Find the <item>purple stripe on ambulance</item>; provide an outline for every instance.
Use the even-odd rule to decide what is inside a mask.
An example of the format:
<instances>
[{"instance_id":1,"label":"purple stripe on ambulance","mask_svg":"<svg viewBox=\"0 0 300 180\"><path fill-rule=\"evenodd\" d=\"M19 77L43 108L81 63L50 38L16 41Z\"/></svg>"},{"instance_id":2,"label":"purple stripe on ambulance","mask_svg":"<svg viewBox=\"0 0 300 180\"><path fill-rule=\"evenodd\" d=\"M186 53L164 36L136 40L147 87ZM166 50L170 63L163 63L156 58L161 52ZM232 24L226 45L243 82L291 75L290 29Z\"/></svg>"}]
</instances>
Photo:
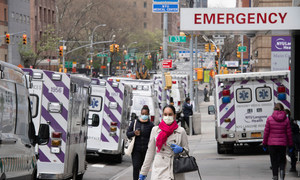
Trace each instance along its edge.
<instances>
[{"instance_id":1,"label":"purple stripe on ambulance","mask_svg":"<svg viewBox=\"0 0 300 180\"><path fill-rule=\"evenodd\" d=\"M25 72L28 72L30 76L33 76L33 70L31 69L21 69Z\"/></svg>"},{"instance_id":2,"label":"purple stripe on ambulance","mask_svg":"<svg viewBox=\"0 0 300 180\"><path fill-rule=\"evenodd\" d=\"M49 93L49 91L47 87L46 88L45 84L43 84L43 95L47 98L49 102L61 102L51 93ZM64 118L66 121L68 117L68 111L62 104L61 114Z\"/></svg>"},{"instance_id":3,"label":"purple stripe on ambulance","mask_svg":"<svg viewBox=\"0 0 300 180\"><path fill-rule=\"evenodd\" d=\"M106 98L111 102L116 102L117 104L117 111L121 114L122 113L122 109L118 102L111 96L110 96L108 91L106 89Z\"/></svg>"},{"instance_id":4,"label":"purple stripe on ambulance","mask_svg":"<svg viewBox=\"0 0 300 180\"><path fill-rule=\"evenodd\" d=\"M233 126L234 124L235 126L236 121L235 123L235 118L233 118L230 123L226 126L226 130L227 128L228 130L232 128Z\"/></svg>"},{"instance_id":5,"label":"purple stripe on ambulance","mask_svg":"<svg viewBox=\"0 0 300 180\"><path fill-rule=\"evenodd\" d=\"M266 83L266 81L261 79L257 80L259 83Z\"/></svg>"},{"instance_id":6,"label":"purple stripe on ambulance","mask_svg":"<svg viewBox=\"0 0 300 180\"><path fill-rule=\"evenodd\" d=\"M39 149L38 151L39 155L39 161L44 162L51 162L43 152Z\"/></svg>"},{"instance_id":7,"label":"purple stripe on ambulance","mask_svg":"<svg viewBox=\"0 0 300 180\"><path fill-rule=\"evenodd\" d=\"M243 84L247 84L248 82L248 80L244 80L240 83Z\"/></svg>"},{"instance_id":8,"label":"purple stripe on ambulance","mask_svg":"<svg viewBox=\"0 0 300 180\"><path fill-rule=\"evenodd\" d=\"M104 110L105 112L110 118L113 122L117 122L117 127L120 128L120 122L116 117L104 103Z\"/></svg>"},{"instance_id":9,"label":"purple stripe on ambulance","mask_svg":"<svg viewBox=\"0 0 300 180\"><path fill-rule=\"evenodd\" d=\"M108 81L108 83L115 92L119 93L119 97L120 97L122 101L123 99L123 93L120 89L116 87L112 87L112 83L114 83L112 81ZM120 83L119 86L121 85Z\"/></svg>"},{"instance_id":10,"label":"purple stripe on ambulance","mask_svg":"<svg viewBox=\"0 0 300 180\"><path fill-rule=\"evenodd\" d=\"M104 122L103 120L102 124L105 128L107 131L108 132L110 132L110 126L104 118ZM112 136L113 139L117 142L118 142L119 138L117 135L116 136ZM102 133L104 136L103 132L102 130Z\"/></svg>"},{"instance_id":11,"label":"purple stripe on ambulance","mask_svg":"<svg viewBox=\"0 0 300 180\"><path fill-rule=\"evenodd\" d=\"M101 133L101 141L104 142L109 142L107 138L105 137L103 133Z\"/></svg>"},{"instance_id":12,"label":"purple stripe on ambulance","mask_svg":"<svg viewBox=\"0 0 300 180\"><path fill-rule=\"evenodd\" d=\"M59 124L52 116L45 108L43 105L41 109L41 114L44 119L51 124L49 124L55 131L63 133L62 134L62 138L64 141L65 143L66 141L66 133L65 131Z\"/></svg>"},{"instance_id":13,"label":"purple stripe on ambulance","mask_svg":"<svg viewBox=\"0 0 300 180\"><path fill-rule=\"evenodd\" d=\"M52 74L55 72L45 71L44 72L48 77L55 85L55 86L59 87L63 87L63 93L66 98L69 99L69 88L67 88L67 86L61 81L63 80L59 81L54 81L50 78L52 78Z\"/></svg>"},{"instance_id":14,"label":"purple stripe on ambulance","mask_svg":"<svg viewBox=\"0 0 300 180\"><path fill-rule=\"evenodd\" d=\"M283 85L286 89L286 94L289 95L290 95L290 93L288 87L284 86L282 83L278 82L274 81L276 80L272 80L276 85L278 88L278 86L282 86ZM277 87L276 89L277 91Z\"/></svg>"},{"instance_id":15,"label":"purple stripe on ambulance","mask_svg":"<svg viewBox=\"0 0 300 180\"><path fill-rule=\"evenodd\" d=\"M233 105L223 116L220 120L220 124L223 124L225 119L226 118L227 118L233 113L235 108L234 107Z\"/></svg>"}]
</instances>

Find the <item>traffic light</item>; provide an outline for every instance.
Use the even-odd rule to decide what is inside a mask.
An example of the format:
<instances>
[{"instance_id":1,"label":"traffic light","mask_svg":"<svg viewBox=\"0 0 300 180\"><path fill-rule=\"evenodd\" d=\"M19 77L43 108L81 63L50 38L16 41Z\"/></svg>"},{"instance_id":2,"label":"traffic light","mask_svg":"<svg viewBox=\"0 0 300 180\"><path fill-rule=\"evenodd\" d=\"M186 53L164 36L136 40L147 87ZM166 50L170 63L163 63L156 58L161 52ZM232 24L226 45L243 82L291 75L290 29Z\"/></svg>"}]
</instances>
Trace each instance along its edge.
<instances>
[{"instance_id":1,"label":"traffic light","mask_svg":"<svg viewBox=\"0 0 300 180\"><path fill-rule=\"evenodd\" d=\"M171 77L170 73L165 73L165 80L166 84L165 89L170 89L172 86L172 75Z\"/></svg>"},{"instance_id":2,"label":"traffic light","mask_svg":"<svg viewBox=\"0 0 300 180\"><path fill-rule=\"evenodd\" d=\"M111 44L110 47L110 52L112 52L113 54L114 50L115 44Z\"/></svg>"},{"instance_id":3,"label":"traffic light","mask_svg":"<svg viewBox=\"0 0 300 180\"><path fill-rule=\"evenodd\" d=\"M161 53L163 48L164 47L160 46L159 51Z\"/></svg>"},{"instance_id":4,"label":"traffic light","mask_svg":"<svg viewBox=\"0 0 300 180\"><path fill-rule=\"evenodd\" d=\"M60 46L59 49L59 56L63 56L63 46Z\"/></svg>"},{"instance_id":5,"label":"traffic light","mask_svg":"<svg viewBox=\"0 0 300 180\"><path fill-rule=\"evenodd\" d=\"M119 45L117 44L115 44L115 51L118 52L119 52Z\"/></svg>"},{"instance_id":6,"label":"traffic light","mask_svg":"<svg viewBox=\"0 0 300 180\"><path fill-rule=\"evenodd\" d=\"M215 52L216 48L213 44L209 44L211 45L211 52Z\"/></svg>"},{"instance_id":7,"label":"traffic light","mask_svg":"<svg viewBox=\"0 0 300 180\"><path fill-rule=\"evenodd\" d=\"M208 43L206 44L205 45L205 52L209 52L209 51L210 47L209 49L210 44Z\"/></svg>"},{"instance_id":8,"label":"traffic light","mask_svg":"<svg viewBox=\"0 0 300 180\"><path fill-rule=\"evenodd\" d=\"M238 51L238 49L241 45L242 44L238 44L237 49L237 58L239 58L240 60L241 56L241 52Z\"/></svg>"},{"instance_id":9,"label":"traffic light","mask_svg":"<svg viewBox=\"0 0 300 180\"><path fill-rule=\"evenodd\" d=\"M218 61L215 61L215 66L217 70L218 68Z\"/></svg>"},{"instance_id":10,"label":"traffic light","mask_svg":"<svg viewBox=\"0 0 300 180\"><path fill-rule=\"evenodd\" d=\"M10 42L10 34L7 33L6 36L6 43L9 44Z\"/></svg>"},{"instance_id":11,"label":"traffic light","mask_svg":"<svg viewBox=\"0 0 300 180\"><path fill-rule=\"evenodd\" d=\"M220 57L220 50L221 49L217 48L217 55L219 59Z\"/></svg>"},{"instance_id":12,"label":"traffic light","mask_svg":"<svg viewBox=\"0 0 300 180\"><path fill-rule=\"evenodd\" d=\"M197 80L203 80L203 69L201 68L197 70Z\"/></svg>"},{"instance_id":13,"label":"traffic light","mask_svg":"<svg viewBox=\"0 0 300 180\"><path fill-rule=\"evenodd\" d=\"M27 35L25 34L23 34L23 44L26 45L27 43Z\"/></svg>"}]
</instances>

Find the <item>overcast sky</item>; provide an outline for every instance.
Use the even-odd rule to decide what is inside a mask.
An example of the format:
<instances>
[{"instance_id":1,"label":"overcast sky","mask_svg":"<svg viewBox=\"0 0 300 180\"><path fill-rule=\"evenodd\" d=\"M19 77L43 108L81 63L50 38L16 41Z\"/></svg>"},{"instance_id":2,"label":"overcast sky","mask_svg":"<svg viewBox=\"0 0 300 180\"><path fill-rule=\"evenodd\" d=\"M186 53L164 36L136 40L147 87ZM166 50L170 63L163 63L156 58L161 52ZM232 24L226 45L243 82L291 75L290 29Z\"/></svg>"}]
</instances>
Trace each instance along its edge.
<instances>
[{"instance_id":1,"label":"overcast sky","mask_svg":"<svg viewBox=\"0 0 300 180\"><path fill-rule=\"evenodd\" d=\"M213 7L226 8L235 7L236 5L236 0L208 0L208 7Z\"/></svg>"}]
</instances>

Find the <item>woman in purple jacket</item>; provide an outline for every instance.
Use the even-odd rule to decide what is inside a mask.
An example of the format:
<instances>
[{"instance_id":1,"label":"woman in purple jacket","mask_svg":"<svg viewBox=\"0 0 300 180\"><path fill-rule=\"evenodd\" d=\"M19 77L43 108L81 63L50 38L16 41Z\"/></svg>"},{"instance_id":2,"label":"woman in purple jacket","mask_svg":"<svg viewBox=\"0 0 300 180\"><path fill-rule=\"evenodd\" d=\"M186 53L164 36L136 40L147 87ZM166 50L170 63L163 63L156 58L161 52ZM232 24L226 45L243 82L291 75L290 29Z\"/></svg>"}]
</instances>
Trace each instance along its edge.
<instances>
[{"instance_id":1,"label":"woman in purple jacket","mask_svg":"<svg viewBox=\"0 0 300 180\"><path fill-rule=\"evenodd\" d=\"M264 137L263 142L264 149L265 151L268 146L269 150L273 175L273 180L278 180L278 167L280 170L280 179L283 180L285 175L286 156L286 147L288 146L290 151L293 145L291 129L289 120L286 116L283 105L281 103L277 103L276 105L275 103L274 111L272 115L268 117L265 127L264 133Z\"/></svg>"}]
</instances>

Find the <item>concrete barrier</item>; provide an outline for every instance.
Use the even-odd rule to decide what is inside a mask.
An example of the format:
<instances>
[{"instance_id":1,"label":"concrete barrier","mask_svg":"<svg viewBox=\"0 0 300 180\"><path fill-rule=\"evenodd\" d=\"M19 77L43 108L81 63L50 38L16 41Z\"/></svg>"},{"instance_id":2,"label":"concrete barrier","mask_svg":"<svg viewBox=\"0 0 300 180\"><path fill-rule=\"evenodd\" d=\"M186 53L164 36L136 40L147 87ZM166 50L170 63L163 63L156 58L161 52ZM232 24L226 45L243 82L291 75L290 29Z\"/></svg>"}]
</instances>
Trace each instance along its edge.
<instances>
[{"instance_id":1,"label":"concrete barrier","mask_svg":"<svg viewBox=\"0 0 300 180\"><path fill-rule=\"evenodd\" d=\"M201 134L201 113L194 113L193 116L193 126L194 132L197 136L197 134Z\"/></svg>"}]
</instances>

